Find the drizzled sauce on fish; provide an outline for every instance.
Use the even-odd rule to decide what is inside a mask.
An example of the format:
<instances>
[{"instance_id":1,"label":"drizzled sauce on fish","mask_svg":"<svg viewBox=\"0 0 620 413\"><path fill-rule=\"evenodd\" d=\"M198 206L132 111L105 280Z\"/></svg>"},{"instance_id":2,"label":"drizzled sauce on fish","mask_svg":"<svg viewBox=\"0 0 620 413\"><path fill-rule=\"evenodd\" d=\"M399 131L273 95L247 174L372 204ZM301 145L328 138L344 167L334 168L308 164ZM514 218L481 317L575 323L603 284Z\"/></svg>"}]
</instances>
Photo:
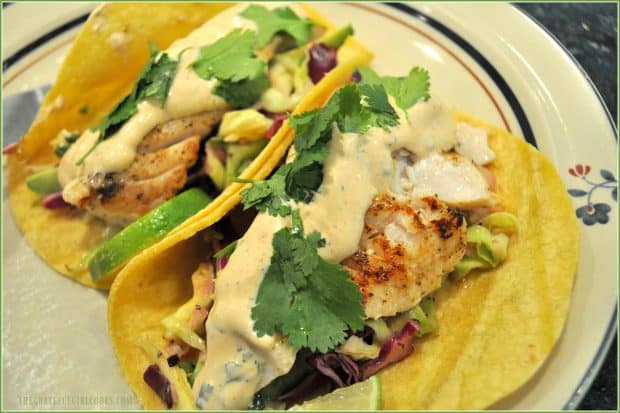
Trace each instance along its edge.
<instances>
[{"instance_id":1,"label":"drizzled sauce on fish","mask_svg":"<svg viewBox=\"0 0 620 413\"><path fill-rule=\"evenodd\" d=\"M376 127L364 135L334 131L324 169L324 181L310 204L298 204L306 232L319 231L326 240L326 245L318 251L324 259L331 262L340 262L355 253L363 231L365 214L376 195L389 192L397 174L395 153L404 150L419 158L454 147L456 140L456 123L447 108L439 102L433 99L410 108L407 114L399 111L400 125L388 132ZM251 310L254 305L258 288L270 263L272 252L272 237L277 230L289 224L289 218L275 218L263 213L258 216L238 245L227 266L217 277L215 303L206 322L207 340L207 356L205 365L194 383L193 390L197 406L204 409L243 409L249 406L255 393L274 379L290 370L295 358L295 350L279 336L257 336L253 329Z\"/></svg>"},{"instance_id":2,"label":"drizzled sauce on fish","mask_svg":"<svg viewBox=\"0 0 620 413\"><path fill-rule=\"evenodd\" d=\"M130 119L112 136L99 144L93 152L80 165L76 165L78 161L97 142L98 132L86 130L61 159L58 176L62 187L66 186L79 177L95 173L120 172L127 168L135 158L137 147L146 134L157 126L169 120L189 116L208 111L227 109L226 101L212 92L218 80L203 80L189 66L196 58L201 47L211 43L236 28L256 30L256 26L252 21L241 18L238 14L247 6L239 5L226 10L208 21L185 38L175 41L165 52L173 59L180 59L178 68L163 109L160 103L148 99L138 104L138 112Z\"/></svg>"}]
</instances>

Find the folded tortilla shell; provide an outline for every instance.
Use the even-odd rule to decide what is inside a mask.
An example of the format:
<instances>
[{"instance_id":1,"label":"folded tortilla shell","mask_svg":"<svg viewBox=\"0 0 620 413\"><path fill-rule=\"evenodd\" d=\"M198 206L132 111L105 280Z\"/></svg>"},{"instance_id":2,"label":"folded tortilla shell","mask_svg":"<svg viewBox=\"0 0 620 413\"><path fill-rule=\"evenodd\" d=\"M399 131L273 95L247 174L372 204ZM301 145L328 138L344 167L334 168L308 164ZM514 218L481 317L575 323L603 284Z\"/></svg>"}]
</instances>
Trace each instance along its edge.
<instances>
[{"instance_id":1,"label":"folded tortilla shell","mask_svg":"<svg viewBox=\"0 0 620 413\"><path fill-rule=\"evenodd\" d=\"M561 333L567 314L579 248L578 225L567 193L553 165L539 152L523 141L499 129L457 112L456 119L488 129L490 144L497 156L492 168L497 178L499 195L508 210L516 215L520 222L519 231L511 237L508 259L497 269L469 274L463 281L447 284L437 296L436 305L439 328L437 332L417 341L412 356L381 372L383 409L483 409L509 395L534 375L552 350ZM113 343L125 376L143 406L148 409L161 409L165 406L141 376L150 363L139 344L144 337L163 348L161 320L172 313L192 296L191 275L201 258L200 237L191 235L215 222L239 198L229 197L224 203L212 207L160 243L139 255L120 273L111 290L108 311L109 328Z\"/></svg>"},{"instance_id":2,"label":"folded tortilla shell","mask_svg":"<svg viewBox=\"0 0 620 413\"><path fill-rule=\"evenodd\" d=\"M38 171L51 168L58 160L53 153L52 141L62 129L81 130L100 121L131 89L149 55L147 41L151 40L164 50L174 40L182 37L231 4L199 3L107 3L95 10L81 30L62 67L56 83L47 96L31 128L21 141L17 153L9 157L9 186L10 202L15 219L29 244L42 258L58 272L87 286L105 289L109 288L116 274L108 276L94 283L84 263L86 254L104 241L110 230L105 223L83 211L70 208L50 210L40 206L40 197L26 187L25 181L28 176ZM303 111L320 106L336 88L348 81L355 67L368 63L373 56L352 37L338 51L338 66L306 95L298 106ZM287 122L241 176L245 178L261 179L268 175L277 164L292 141ZM234 183L218 196L208 207L187 222L201 222L226 199L239 193L245 186ZM332 31L336 28L310 7L303 5L309 17ZM111 35L121 30L127 40L119 50L109 40ZM84 114L79 110L88 105L88 113ZM194 233L200 225L192 224Z\"/></svg>"},{"instance_id":3,"label":"folded tortilla shell","mask_svg":"<svg viewBox=\"0 0 620 413\"><path fill-rule=\"evenodd\" d=\"M511 236L506 262L495 269L470 274L460 282L447 284L436 297L438 331L418 341L411 357L381 372L383 388L383 409L437 409L446 410L487 408L515 391L534 375L548 357L561 334L567 316L579 248L579 231L574 211L566 190L555 168L545 156L528 144L504 131L457 112L456 119L489 130L489 142L497 157L491 167L497 179L499 196L508 210L519 218L519 231Z\"/></svg>"}]
</instances>

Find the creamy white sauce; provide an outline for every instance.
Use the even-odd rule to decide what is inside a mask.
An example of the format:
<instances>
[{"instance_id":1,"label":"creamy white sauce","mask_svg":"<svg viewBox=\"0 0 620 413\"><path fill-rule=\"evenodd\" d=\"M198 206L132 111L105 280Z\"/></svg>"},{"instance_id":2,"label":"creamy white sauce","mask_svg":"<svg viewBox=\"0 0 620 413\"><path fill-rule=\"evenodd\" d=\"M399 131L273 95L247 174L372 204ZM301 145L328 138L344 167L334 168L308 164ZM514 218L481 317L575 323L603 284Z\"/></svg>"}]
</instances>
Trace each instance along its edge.
<instances>
[{"instance_id":1,"label":"creamy white sauce","mask_svg":"<svg viewBox=\"0 0 620 413\"><path fill-rule=\"evenodd\" d=\"M206 362L193 387L198 407L205 409L243 409L248 407L254 394L277 377L289 371L295 359L295 350L278 336L264 336L259 338L254 331L251 310L255 303L256 293L271 259L273 234L282 227L290 225L290 218L275 218L263 213L258 216L240 241L227 266L217 277L215 303L206 322L207 340ZM389 190L396 167L393 153L404 148L411 150L421 147L424 152L442 150L447 142L454 141L454 121L449 111L436 100L415 105L406 115L400 111L400 126L389 132L375 128L364 135L334 132L324 170L324 181L310 204L298 204L306 232L319 231L328 243L318 253L329 262L339 262L356 251L363 228L365 214L375 196ZM430 135L436 136L440 146L435 148L426 141ZM425 141L420 146L418 139Z\"/></svg>"},{"instance_id":2,"label":"creamy white sauce","mask_svg":"<svg viewBox=\"0 0 620 413\"><path fill-rule=\"evenodd\" d=\"M206 323L207 335L207 356L205 365L195 382L193 388L197 406L204 409L218 408L231 409L248 407L254 393L275 378L287 372L293 364L295 357L295 350L289 346L279 337L268 336L258 337L253 331L253 322L251 318L251 309L254 305L258 288L271 259L272 251L271 239L274 233L288 223L288 219L276 218L263 214L252 225L238 244L226 267L218 276L215 282L216 299Z\"/></svg>"},{"instance_id":3,"label":"creamy white sauce","mask_svg":"<svg viewBox=\"0 0 620 413\"><path fill-rule=\"evenodd\" d=\"M483 128L477 128L462 122L458 122L456 128L456 138L455 151L460 154L469 158L479 165L485 165L491 162L495 159L495 153L488 147L488 141L487 130Z\"/></svg>"},{"instance_id":4,"label":"creamy white sauce","mask_svg":"<svg viewBox=\"0 0 620 413\"><path fill-rule=\"evenodd\" d=\"M83 133L76 143L72 145L60 162L59 171L59 181L64 188L73 180L98 172L119 172L127 168L135 157L137 147L145 135L158 125L172 119L193 115L206 111L223 109L228 106L223 99L213 94L213 89L216 84L215 80L206 80L199 78L189 66L196 58L201 47L212 43L232 30L238 28L256 30L255 23L237 16L248 5L239 5L224 11L208 21L185 38L175 41L165 52L176 61L181 54L181 60L163 109L159 102L144 101L138 104L138 112L122 126L119 131L97 146L81 165L75 165L78 161L96 142L98 133L88 130ZM101 20L100 25L105 24L104 16L100 13L91 18Z\"/></svg>"},{"instance_id":5,"label":"creamy white sauce","mask_svg":"<svg viewBox=\"0 0 620 413\"><path fill-rule=\"evenodd\" d=\"M397 145L407 150L415 155L415 158L422 158L433 152L447 151L454 147L456 140L456 124L452 115L440 101L435 98L432 98L423 104L417 104L408 110L408 121L401 119L401 126L393 133L398 143ZM393 102L391 106L396 107Z\"/></svg>"}]
</instances>

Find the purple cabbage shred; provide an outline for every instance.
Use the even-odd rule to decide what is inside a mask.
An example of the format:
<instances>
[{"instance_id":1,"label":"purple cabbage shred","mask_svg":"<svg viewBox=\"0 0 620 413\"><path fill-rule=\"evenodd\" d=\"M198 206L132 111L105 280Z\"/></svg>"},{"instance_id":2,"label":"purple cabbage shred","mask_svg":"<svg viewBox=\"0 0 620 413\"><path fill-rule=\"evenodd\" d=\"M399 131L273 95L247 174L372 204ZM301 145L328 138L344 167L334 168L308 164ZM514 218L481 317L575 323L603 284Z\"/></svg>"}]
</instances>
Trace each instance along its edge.
<instances>
[{"instance_id":1,"label":"purple cabbage shred","mask_svg":"<svg viewBox=\"0 0 620 413\"><path fill-rule=\"evenodd\" d=\"M357 363L347 355L335 353L328 353L326 354L318 354L313 356L309 359L309 363L324 375L331 379L340 387L347 386L359 382L361 379L361 372Z\"/></svg>"},{"instance_id":2,"label":"purple cabbage shred","mask_svg":"<svg viewBox=\"0 0 620 413\"><path fill-rule=\"evenodd\" d=\"M310 77L314 84L316 84L330 71L337 65L337 49L322 43L317 43L312 46L310 50L309 73Z\"/></svg>"},{"instance_id":3,"label":"purple cabbage shred","mask_svg":"<svg viewBox=\"0 0 620 413\"><path fill-rule=\"evenodd\" d=\"M375 374L380 370L390 365L403 359L413 351L413 342L419 329L419 324L413 320L408 320L402 329L382 345L379 356L375 359L364 362L361 367L363 381Z\"/></svg>"},{"instance_id":4,"label":"purple cabbage shred","mask_svg":"<svg viewBox=\"0 0 620 413\"><path fill-rule=\"evenodd\" d=\"M69 206L64 200L62 196L62 192L56 192L46 196L42 201L43 208L52 209L58 209L63 208Z\"/></svg>"},{"instance_id":5,"label":"purple cabbage shred","mask_svg":"<svg viewBox=\"0 0 620 413\"><path fill-rule=\"evenodd\" d=\"M167 358L167 362L169 367L172 367L178 364L179 360L180 360L178 354L174 354Z\"/></svg>"},{"instance_id":6,"label":"purple cabbage shred","mask_svg":"<svg viewBox=\"0 0 620 413\"><path fill-rule=\"evenodd\" d=\"M162 374L159 368L156 364L151 364L144 373L143 378L146 383L154 390L169 410L173 405L172 389L171 384L167 378Z\"/></svg>"}]
</instances>

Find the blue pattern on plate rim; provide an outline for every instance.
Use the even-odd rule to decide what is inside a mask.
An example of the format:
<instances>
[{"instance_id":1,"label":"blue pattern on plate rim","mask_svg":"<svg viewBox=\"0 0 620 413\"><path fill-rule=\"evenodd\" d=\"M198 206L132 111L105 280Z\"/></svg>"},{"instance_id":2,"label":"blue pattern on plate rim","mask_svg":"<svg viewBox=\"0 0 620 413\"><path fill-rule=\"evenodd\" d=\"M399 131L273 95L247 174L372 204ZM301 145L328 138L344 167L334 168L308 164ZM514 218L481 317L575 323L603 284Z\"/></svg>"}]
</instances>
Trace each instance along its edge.
<instances>
[{"instance_id":1,"label":"blue pattern on plate rim","mask_svg":"<svg viewBox=\"0 0 620 413\"><path fill-rule=\"evenodd\" d=\"M603 180L602 182L595 182L586 176L592 171L589 165L576 164L575 167L569 168L568 172L573 176L580 179L590 187L585 190L576 188L568 189L568 193L574 197L582 197L586 196L587 203L576 209L576 216L581 219L584 224L590 226L597 223L602 224L608 224L611 207L608 203L602 202L593 202L592 195L599 189L605 189L610 190L611 197L617 204L617 196L618 186L616 177L608 170L600 168L599 173Z\"/></svg>"}]
</instances>

